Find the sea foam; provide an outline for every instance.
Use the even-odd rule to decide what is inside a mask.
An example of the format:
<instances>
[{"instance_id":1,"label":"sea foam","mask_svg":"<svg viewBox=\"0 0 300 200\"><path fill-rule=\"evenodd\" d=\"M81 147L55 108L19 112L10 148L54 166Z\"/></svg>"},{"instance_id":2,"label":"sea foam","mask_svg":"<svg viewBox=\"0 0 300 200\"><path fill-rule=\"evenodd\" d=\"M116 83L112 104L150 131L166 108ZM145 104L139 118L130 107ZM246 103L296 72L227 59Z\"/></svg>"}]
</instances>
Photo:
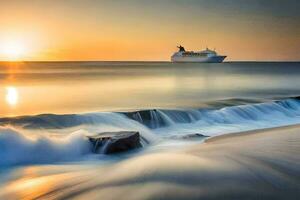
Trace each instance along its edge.
<instances>
[{"instance_id":1,"label":"sea foam","mask_svg":"<svg viewBox=\"0 0 300 200\"><path fill-rule=\"evenodd\" d=\"M174 138L188 138L181 136L192 135L196 135L215 136L229 133L297 124L300 124L300 101L296 99L288 99L284 100L253 104L244 105L230 106L218 109L197 109L175 110L165 110L161 109L147 110L123 113L96 113L64 115L41 115L25 117L7 118L0 119L0 165L10 165L36 163L47 163L69 161L81 159L92 153L90 144L86 136L93 135L103 132L126 131L136 131L140 132L143 144L152 146L159 143L174 142ZM206 139L202 136L201 140Z\"/></svg>"},{"instance_id":2,"label":"sea foam","mask_svg":"<svg viewBox=\"0 0 300 200\"><path fill-rule=\"evenodd\" d=\"M35 138L31 138L26 136L19 131L12 128L0 127L0 145L1 149L0 154L0 165L11 165L33 163L47 163L56 161L65 161L77 159L81 156L90 153L90 144L81 132L79 131L72 133L62 138L52 138L45 136L40 136Z\"/></svg>"}]
</instances>

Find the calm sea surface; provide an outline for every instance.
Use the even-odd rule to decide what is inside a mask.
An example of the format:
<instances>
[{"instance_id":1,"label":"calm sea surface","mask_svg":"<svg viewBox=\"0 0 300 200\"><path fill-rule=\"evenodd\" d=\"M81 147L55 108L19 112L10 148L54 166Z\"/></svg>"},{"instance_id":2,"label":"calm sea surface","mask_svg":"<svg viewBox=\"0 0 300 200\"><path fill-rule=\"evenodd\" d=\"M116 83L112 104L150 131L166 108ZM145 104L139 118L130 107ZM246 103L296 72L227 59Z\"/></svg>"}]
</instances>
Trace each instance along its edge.
<instances>
[{"instance_id":1,"label":"calm sea surface","mask_svg":"<svg viewBox=\"0 0 300 200\"><path fill-rule=\"evenodd\" d=\"M300 95L300 63L261 63L257 62L210 64L176 64L165 62L38 62L10 63L0 62L0 117L47 113L74 113L155 108L184 108L199 107L206 103L220 100L240 98L249 99L269 99L288 96Z\"/></svg>"}]
</instances>

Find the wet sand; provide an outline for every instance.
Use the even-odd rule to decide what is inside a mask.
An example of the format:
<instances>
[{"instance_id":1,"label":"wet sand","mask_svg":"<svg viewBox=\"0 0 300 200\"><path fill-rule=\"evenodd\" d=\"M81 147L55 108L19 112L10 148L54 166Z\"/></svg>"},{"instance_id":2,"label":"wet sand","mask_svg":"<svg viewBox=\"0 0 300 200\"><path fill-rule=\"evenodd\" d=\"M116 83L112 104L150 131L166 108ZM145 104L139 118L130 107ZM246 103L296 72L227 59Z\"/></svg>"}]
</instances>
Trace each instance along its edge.
<instances>
[{"instance_id":1,"label":"wet sand","mask_svg":"<svg viewBox=\"0 0 300 200\"><path fill-rule=\"evenodd\" d=\"M94 163L90 164L52 165L20 167L7 172L8 178L0 184L0 199L125 199L235 199L300 199L300 125L269 129L221 136L209 139L204 143L181 150L171 150L166 152L142 155L113 164L99 165Z\"/></svg>"}]
</instances>

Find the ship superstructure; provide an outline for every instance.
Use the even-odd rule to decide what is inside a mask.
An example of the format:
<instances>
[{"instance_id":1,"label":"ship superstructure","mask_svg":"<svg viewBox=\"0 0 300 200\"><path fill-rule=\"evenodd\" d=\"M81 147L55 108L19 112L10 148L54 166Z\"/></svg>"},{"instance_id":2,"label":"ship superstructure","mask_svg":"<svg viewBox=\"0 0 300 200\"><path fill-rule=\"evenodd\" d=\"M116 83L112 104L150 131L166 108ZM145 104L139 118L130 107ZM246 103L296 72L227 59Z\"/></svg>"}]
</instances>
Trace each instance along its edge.
<instances>
[{"instance_id":1,"label":"ship superstructure","mask_svg":"<svg viewBox=\"0 0 300 200\"><path fill-rule=\"evenodd\" d=\"M174 53L171 57L171 61L174 62L194 62L213 63L220 63L224 61L224 59L228 56L224 56L218 55L216 51L206 48L206 50L200 51L186 51L184 47L180 46L178 47L179 51Z\"/></svg>"}]
</instances>

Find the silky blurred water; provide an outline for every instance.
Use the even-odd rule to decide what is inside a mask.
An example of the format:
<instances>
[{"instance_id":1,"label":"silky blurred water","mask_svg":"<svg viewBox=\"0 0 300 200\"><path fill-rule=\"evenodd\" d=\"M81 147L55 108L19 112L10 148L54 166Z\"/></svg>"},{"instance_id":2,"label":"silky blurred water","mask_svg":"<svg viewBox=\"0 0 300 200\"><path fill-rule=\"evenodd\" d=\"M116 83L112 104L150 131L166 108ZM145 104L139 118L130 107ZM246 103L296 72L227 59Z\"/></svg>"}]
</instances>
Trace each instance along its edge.
<instances>
[{"instance_id":1,"label":"silky blurred water","mask_svg":"<svg viewBox=\"0 0 300 200\"><path fill-rule=\"evenodd\" d=\"M266 63L176 64L165 62L38 62L10 63L0 62L0 199L66 199L70 198L83 199L89 198L94 199L116 199L128 194L133 194L132 199L150 199L153 194L171 198L196 199L202 195L225 196L223 191L229 191L229 196L238 194L242 197L267 197L271 198L279 196L273 191L284 191L281 195L288 198L298 196L298 175L299 145L298 127L286 129L273 129L274 133L257 134L244 139L230 139L218 145L200 145L206 138L230 133L300 124L300 98L289 98L300 94L300 63ZM87 137L103 132L124 131L138 131L144 143L142 148L121 154L112 155L94 154ZM196 145L193 150L183 151L188 145ZM18 116L10 118L5 116Z\"/></svg>"},{"instance_id":2,"label":"silky blurred water","mask_svg":"<svg viewBox=\"0 0 300 200\"><path fill-rule=\"evenodd\" d=\"M197 108L202 106L207 102L211 102L226 99L242 98L247 99L270 99L280 97L300 95L300 63L275 63L241 62L212 64L198 63L185 63L177 64L166 62L21 62L14 63L0 62L0 117L47 113L78 113L85 112L127 110L153 108Z\"/></svg>"}]
</instances>

